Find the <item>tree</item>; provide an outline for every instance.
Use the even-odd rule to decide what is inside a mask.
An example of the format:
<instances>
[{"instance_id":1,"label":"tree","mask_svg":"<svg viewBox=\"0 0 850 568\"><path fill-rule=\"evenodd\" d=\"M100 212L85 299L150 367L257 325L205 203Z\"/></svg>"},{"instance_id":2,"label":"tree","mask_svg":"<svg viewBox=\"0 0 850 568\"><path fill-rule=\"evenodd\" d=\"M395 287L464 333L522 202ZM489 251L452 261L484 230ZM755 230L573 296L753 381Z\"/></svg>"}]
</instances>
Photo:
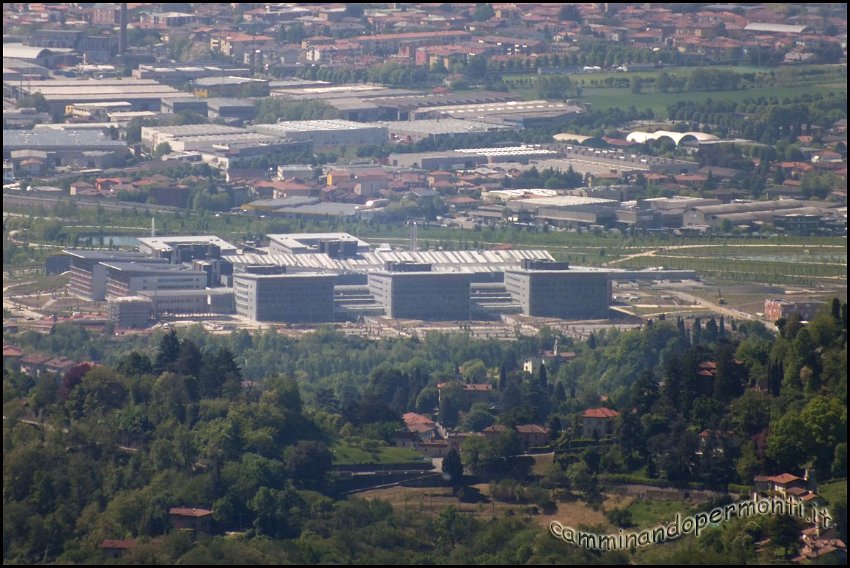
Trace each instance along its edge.
<instances>
[{"instance_id":1,"label":"tree","mask_svg":"<svg viewBox=\"0 0 850 568\"><path fill-rule=\"evenodd\" d=\"M92 366L87 363L80 363L67 371L62 378L59 389L59 395L63 400L67 400L72 392L78 385L82 383L83 379L87 373L91 370Z\"/></svg>"},{"instance_id":2,"label":"tree","mask_svg":"<svg viewBox=\"0 0 850 568\"><path fill-rule=\"evenodd\" d=\"M546 76L541 76L536 79L536 87L538 95L542 98L552 100L563 100L569 97L572 87L571 80L565 76L556 76L552 77Z\"/></svg>"},{"instance_id":3,"label":"tree","mask_svg":"<svg viewBox=\"0 0 850 568\"><path fill-rule=\"evenodd\" d=\"M122 358L116 367L118 373L127 377L139 377L153 372L153 366L148 356L134 351Z\"/></svg>"},{"instance_id":4,"label":"tree","mask_svg":"<svg viewBox=\"0 0 850 568\"><path fill-rule=\"evenodd\" d=\"M632 94L641 94L644 83L644 80L640 77L633 77L631 81L631 90Z\"/></svg>"},{"instance_id":5,"label":"tree","mask_svg":"<svg viewBox=\"0 0 850 568\"><path fill-rule=\"evenodd\" d=\"M767 532L770 538L772 545L776 547L782 547L784 556L789 557L788 548L795 549L800 546L800 532L801 528L799 523L795 518L790 515L772 515L769 520L767 526Z\"/></svg>"},{"instance_id":6,"label":"tree","mask_svg":"<svg viewBox=\"0 0 850 568\"><path fill-rule=\"evenodd\" d=\"M154 160L158 160L164 156L170 154L172 150L170 144L166 142L162 142L155 147L151 155Z\"/></svg>"},{"instance_id":7,"label":"tree","mask_svg":"<svg viewBox=\"0 0 850 568\"><path fill-rule=\"evenodd\" d=\"M782 470L790 470L797 469L810 459L810 435L806 424L798 414L789 413L783 416L775 426L771 425L771 431L767 441L766 454L776 463L778 468Z\"/></svg>"},{"instance_id":8,"label":"tree","mask_svg":"<svg viewBox=\"0 0 850 568\"><path fill-rule=\"evenodd\" d=\"M326 474L332 464L333 456L325 443L313 441L300 441L291 450L286 461L286 468L296 484L307 487L322 487Z\"/></svg>"},{"instance_id":9,"label":"tree","mask_svg":"<svg viewBox=\"0 0 850 568\"><path fill-rule=\"evenodd\" d=\"M541 362L538 379L539 383L542 388L546 388L548 384L548 375L545 364Z\"/></svg>"},{"instance_id":10,"label":"tree","mask_svg":"<svg viewBox=\"0 0 850 568\"><path fill-rule=\"evenodd\" d=\"M587 464L582 461L578 461L568 466L566 474L569 480L571 488L584 494L588 494L592 492L595 486L595 481Z\"/></svg>"},{"instance_id":11,"label":"tree","mask_svg":"<svg viewBox=\"0 0 850 568\"><path fill-rule=\"evenodd\" d=\"M169 332L162 337L159 344L156 359L154 365L154 371L160 373L164 371L169 364L175 362L179 356L180 352L180 344L175 329L171 328Z\"/></svg>"},{"instance_id":12,"label":"tree","mask_svg":"<svg viewBox=\"0 0 850 568\"><path fill-rule=\"evenodd\" d=\"M492 4L477 4L474 12L473 19L476 21L482 22L490 19L495 16L495 11Z\"/></svg>"},{"instance_id":13,"label":"tree","mask_svg":"<svg viewBox=\"0 0 850 568\"><path fill-rule=\"evenodd\" d=\"M582 20L581 12L580 12L575 4L564 4L559 11L558 16L559 20L564 21L581 22Z\"/></svg>"},{"instance_id":14,"label":"tree","mask_svg":"<svg viewBox=\"0 0 850 568\"><path fill-rule=\"evenodd\" d=\"M656 90L661 93L665 93L669 91L673 85L670 75L666 72L661 72L658 76L656 80Z\"/></svg>"},{"instance_id":15,"label":"tree","mask_svg":"<svg viewBox=\"0 0 850 568\"><path fill-rule=\"evenodd\" d=\"M459 453L453 447L443 460L442 466L443 478L454 487L459 487L463 482L463 464Z\"/></svg>"}]
</instances>

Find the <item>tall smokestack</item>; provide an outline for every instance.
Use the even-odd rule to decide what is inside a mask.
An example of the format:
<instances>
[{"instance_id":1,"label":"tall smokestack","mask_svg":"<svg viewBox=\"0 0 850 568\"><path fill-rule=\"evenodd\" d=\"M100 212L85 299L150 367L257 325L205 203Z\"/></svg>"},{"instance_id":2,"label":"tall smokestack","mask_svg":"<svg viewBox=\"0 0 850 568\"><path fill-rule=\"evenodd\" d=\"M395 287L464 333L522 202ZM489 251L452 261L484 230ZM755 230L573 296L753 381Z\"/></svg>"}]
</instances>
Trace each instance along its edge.
<instances>
[{"instance_id":1,"label":"tall smokestack","mask_svg":"<svg viewBox=\"0 0 850 568\"><path fill-rule=\"evenodd\" d=\"M120 10L120 22L119 45L119 55L123 55L126 53L127 45L127 28L128 24L127 7L127 3L122 3Z\"/></svg>"}]
</instances>

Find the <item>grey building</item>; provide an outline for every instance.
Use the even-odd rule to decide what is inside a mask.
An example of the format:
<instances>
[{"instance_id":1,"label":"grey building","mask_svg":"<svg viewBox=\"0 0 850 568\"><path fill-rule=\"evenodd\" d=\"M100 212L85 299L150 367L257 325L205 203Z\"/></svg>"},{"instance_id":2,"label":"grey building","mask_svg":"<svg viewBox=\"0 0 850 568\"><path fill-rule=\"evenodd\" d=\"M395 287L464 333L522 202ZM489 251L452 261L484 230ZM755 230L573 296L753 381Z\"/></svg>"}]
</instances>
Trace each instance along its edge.
<instances>
[{"instance_id":1,"label":"grey building","mask_svg":"<svg viewBox=\"0 0 850 568\"><path fill-rule=\"evenodd\" d=\"M158 262L112 262L106 261L99 264L106 272L106 298L122 297L148 291L162 290L166 291L183 290L205 290L208 275L204 272L190 270L186 267Z\"/></svg>"},{"instance_id":2,"label":"grey building","mask_svg":"<svg viewBox=\"0 0 850 568\"><path fill-rule=\"evenodd\" d=\"M239 121L246 121L253 120L256 114L256 108L253 102L247 100L232 98L209 98L207 101L208 109L207 113L209 118L233 119Z\"/></svg>"},{"instance_id":3,"label":"grey building","mask_svg":"<svg viewBox=\"0 0 850 568\"><path fill-rule=\"evenodd\" d=\"M310 141L316 149L344 146L356 146L385 144L389 140L387 127L382 125L342 120L305 120L303 121L281 121L275 124L263 124L251 126L251 130L265 134L300 141Z\"/></svg>"},{"instance_id":4,"label":"grey building","mask_svg":"<svg viewBox=\"0 0 850 568\"><path fill-rule=\"evenodd\" d=\"M193 260L207 257L193 254L189 258L184 251L178 261L173 255L183 246L188 245L200 247L204 250L211 248L216 249L220 255L229 255L236 254L238 248L214 235L184 235L182 236L171 236L143 237L139 238L139 249L141 253L157 258L172 259L176 262Z\"/></svg>"},{"instance_id":5,"label":"grey building","mask_svg":"<svg viewBox=\"0 0 850 568\"><path fill-rule=\"evenodd\" d=\"M151 324L152 308L152 304L151 299L137 296L128 296L109 299L108 306L109 320L120 328L142 328L147 327Z\"/></svg>"},{"instance_id":6,"label":"grey building","mask_svg":"<svg viewBox=\"0 0 850 568\"><path fill-rule=\"evenodd\" d=\"M160 112L168 114L175 114L183 112L193 112L201 115L206 116L208 112L208 101L197 97L182 97L180 98L170 98L162 100Z\"/></svg>"},{"instance_id":7,"label":"grey building","mask_svg":"<svg viewBox=\"0 0 850 568\"><path fill-rule=\"evenodd\" d=\"M137 252L118 252L71 250L65 250L64 253L70 257L70 274L68 288L74 294L92 300L104 300L106 295L106 285L107 275L102 263L113 261L133 262L133 261L150 263L154 261ZM166 264L168 260L162 260L161 263Z\"/></svg>"},{"instance_id":8,"label":"grey building","mask_svg":"<svg viewBox=\"0 0 850 568\"><path fill-rule=\"evenodd\" d=\"M122 165L127 149L126 141L115 140L99 131L82 129L64 130L57 130L45 128L38 128L31 130L3 130L3 158L14 157L12 153L27 150L44 152L50 166L76 165L78 167L101 167Z\"/></svg>"},{"instance_id":9,"label":"grey building","mask_svg":"<svg viewBox=\"0 0 850 568\"><path fill-rule=\"evenodd\" d=\"M404 318L430 320L468 320L470 316L470 286L472 275L468 273L442 272L431 272L428 264L428 271L422 270L423 266L415 265L416 271L405 271L403 267L390 267L394 270L368 274L368 282L369 290L376 302L384 307L386 316L393 318Z\"/></svg>"},{"instance_id":10,"label":"grey building","mask_svg":"<svg viewBox=\"0 0 850 568\"><path fill-rule=\"evenodd\" d=\"M608 272L598 271L582 271L571 269L564 263L535 263L523 263L523 268L506 270L504 276L505 288L515 302L521 304L523 315L569 319L607 319L611 295L611 285Z\"/></svg>"},{"instance_id":11,"label":"grey building","mask_svg":"<svg viewBox=\"0 0 850 568\"><path fill-rule=\"evenodd\" d=\"M270 241L270 255L293 254L332 253L336 251L341 252L343 257L349 257L369 252L370 248L368 243L357 238L347 233L309 233L291 234L271 234L267 235Z\"/></svg>"},{"instance_id":12,"label":"grey building","mask_svg":"<svg viewBox=\"0 0 850 568\"><path fill-rule=\"evenodd\" d=\"M334 283L335 275L309 272L288 274L267 274L241 273L233 275L234 289L237 313L255 321L264 321L294 323L309 322L330 322L334 320Z\"/></svg>"}]
</instances>

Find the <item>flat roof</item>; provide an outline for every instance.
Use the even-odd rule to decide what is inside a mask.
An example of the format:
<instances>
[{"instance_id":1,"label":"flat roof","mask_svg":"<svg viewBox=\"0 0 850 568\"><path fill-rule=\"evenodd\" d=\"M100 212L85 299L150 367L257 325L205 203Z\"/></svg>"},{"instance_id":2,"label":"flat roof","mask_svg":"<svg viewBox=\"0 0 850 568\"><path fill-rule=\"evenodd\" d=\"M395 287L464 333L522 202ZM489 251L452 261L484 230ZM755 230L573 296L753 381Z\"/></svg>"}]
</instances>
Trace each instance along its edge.
<instances>
[{"instance_id":1,"label":"flat roof","mask_svg":"<svg viewBox=\"0 0 850 568\"><path fill-rule=\"evenodd\" d=\"M151 132L158 135L168 134L176 137L189 136L235 134L248 133L247 129L229 126L213 124L196 124L194 125L164 126L145 126L141 129L143 133Z\"/></svg>"},{"instance_id":2,"label":"flat roof","mask_svg":"<svg viewBox=\"0 0 850 568\"><path fill-rule=\"evenodd\" d=\"M144 262L124 261L102 261L101 264L108 268L122 272L144 274L154 276L160 275L167 276L177 274L205 275L205 273L198 271L192 271L181 265L175 265L168 263Z\"/></svg>"},{"instance_id":3,"label":"flat roof","mask_svg":"<svg viewBox=\"0 0 850 568\"><path fill-rule=\"evenodd\" d=\"M338 233L302 233L272 234L266 235L270 240L280 244L289 248L297 248L305 246L312 246L312 243L320 241L336 240L345 241L355 241L359 247L369 248L370 244L350 234L340 232Z\"/></svg>"},{"instance_id":4,"label":"flat roof","mask_svg":"<svg viewBox=\"0 0 850 568\"><path fill-rule=\"evenodd\" d=\"M28 148L42 149L71 147L86 148L127 148L127 141L113 140L101 131L80 129L74 130L56 130L43 128L45 129L21 130L3 130L3 151Z\"/></svg>"},{"instance_id":5,"label":"flat roof","mask_svg":"<svg viewBox=\"0 0 850 568\"><path fill-rule=\"evenodd\" d=\"M557 102L542 100L534 100L530 101L509 101L494 103L438 106L433 106L422 108L422 112L443 112L448 114L457 115L473 114L477 113L496 114L510 113L514 114L523 113L537 113L551 111L580 112L584 109L579 106L564 102Z\"/></svg>"},{"instance_id":6,"label":"flat roof","mask_svg":"<svg viewBox=\"0 0 850 568\"><path fill-rule=\"evenodd\" d=\"M66 99L70 97L76 97L81 99L118 97L137 98L159 96L176 96L185 97L185 94L169 86L161 84L153 80L124 78L126 79L62 79L27 81L22 87L24 91L30 93L41 92L46 100L57 99Z\"/></svg>"},{"instance_id":7,"label":"flat roof","mask_svg":"<svg viewBox=\"0 0 850 568\"><path fill-rule=\"evenodd\" d=\"M229 251L236 252L235 246L214 235L206 235L204 236L173 236L151 237L139 237L138 240L140 244L152 249L160 251L168 251L173 250L174 246L180 244L211 244L219 247L222 253Z\"/></svg>"},{"instance_id":8,"label":"flat roof","mask_svg":"<svg viewBox=\"0 0 850 568\"><path fill-rule=\"evenodd\" d=\"M236 265L259 265L288 266L307 269L362 273L379 271L383 271L386 261L422 263L432 264L432 272L500 272L511 267L518 267L523 259L547 260L554 261L550 253L544 250L520 249L514 250L420 251L377 251L360 253L357 257L335 259L321 253L291 254L255 254L227 255L225 259Z\"/></svg>"},{"instance_id":9,"label":"flat roof","mask_svg":"<svg viewBox=\"0 0 850 568\"><path fill-rule=\"evenodd\" d=\"M269 80L251 78L249 77L225 76L217 76L215 77L207 77L195 79L192 85L199 87L208 87L222 85L239 85L251 83L263 84L267 84Z\"/></svg>"},{"instance_id":10,"label":"flat roof","mask_svg":"<svg viewBox=\"0 0 850 568\"><path fill-rule=\"evenodd\" d=\"M320 272L298 272L279 274L260 274L244 272L233 273L234 279L241 278L256 280L292 279L295 278L315 278L332 279L336 278L336 275L332 273Z\"/></svg>"},{"instance_id":11,"label":"flat roof","mask_svg":"<svg viewBox=\"0 0 850 568\"><path fill-rule=\"evenodd\" d=\"M486 195L491 196L502 197L508 199L519 199L526 196L534 196L534 199L549 197L555 197L559 195L558 190L548 189L500 189L482 192L482 196Z\"/></svg>"},{"instance_id":12,"label":"flat roof","mask_svg":"<svg viewBox=\"0 0 850 568\"><path fill-rule=\"evenodd\" d=\"M805 25L791 25L785 24L763 23L756 22L747 24L744 29L746 31L757 31L779 33L801 33L809 27Z\"/></svg>"},{"instance_id":13,"label":"flat roof","mask_svg":"<svg viewBox=\"0 0 850 568\"><path fill-rule=\"evenodd\" d=\"M473 274L470 272L459 272L437 271L393 271L379 270L370 272L369 275L392 277L410 277L414 276L421 277L436 277L445 278L449 277L468 278Z\"/></svg>"},{"instance_id":14,"label":"flat roof","mask_svg":"<svg viewBox=\"0 0 850 568\"><path fill-rule=\"evenodd\" d=\"M253 102L248 100L235 98L210 98L206 99L197 99L202 101L206 101L208 107L214 109L224 107L253 107L255 106Z\"/></svg>"},{"instance_id":15,"label":"flat roof","mask_svg":"<svg viewBox=\"0 0 850 568\"><path fill-rule=\"evenodd\" d=\"M472 120L464 120L453 118L441 118L437 119L427 119L411 121L381 122L376 123L387 127L390 132L398 132L424 134L445 134L486 132L500 130L510 130L510 126L496 124Z\"/></svg>"},{"instance_id":16,"label":"flat roof","mask_svg":"<svg viewBox=\"0 0 850 568\"><path fill-rule=\"evenodd\" d=\"M143 253L132 251L116 251L112 252L93 250L64 249L62 252L67 255L82 259L98 261L103 260L116 260L125 259L129 260L138 259L144 259L148 258Z\"/></svg>"},{"instance_id":17,"label":"flat roof","mask_svg":"<svg viewBox=\"0 0 850 568\"><path fill-rule=\"evenodd\" d=\"M359 130L381 128L386 128L386 126L377 123L359 122L337 119L330 119L328 120L281 121L274 124L259 124L254 126L253 129L259 131L272 131L284 133L289 132L334 131L355 130Z\"/></svg>"},{"instance_id":18,"label":"flat roof","mask_svg":"<svg viewBox=\"0 0 850 568\"><path fill-rule=\"evenodd\" d=\"M528 199L522 199L514 200L513 203L520 206L527 205L538 207L564 207L594 205L616 205L619 203L615 200L589 197L565 195L560 196L544 197L539 197Z\"/></svg>"}]
</instances>

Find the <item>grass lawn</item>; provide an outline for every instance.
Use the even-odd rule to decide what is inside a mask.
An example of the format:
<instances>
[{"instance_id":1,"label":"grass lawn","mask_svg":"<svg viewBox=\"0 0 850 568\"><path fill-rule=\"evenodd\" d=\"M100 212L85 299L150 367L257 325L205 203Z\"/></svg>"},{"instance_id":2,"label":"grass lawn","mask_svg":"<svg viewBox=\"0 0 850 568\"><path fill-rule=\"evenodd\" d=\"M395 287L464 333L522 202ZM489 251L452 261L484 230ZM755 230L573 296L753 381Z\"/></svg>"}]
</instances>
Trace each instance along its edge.
<instances>
[{"instance_id":1,"label":"grass lawn","mask_svg":"<svg viewBox=\"0 0 850 568\"><path fill-rule=\"evenodd\" d=\"M401 448L392 446L365 444L361 447L343 443L337 443L330 447L334 457L334 465L381 464L408 463L420 461L424 458L410 448Z\"/></svg>"},{"instance_id":2,"label":"grass lawn","mask_svg":"<svg viewBox=\"0 0 850 568\"><path fill-rule=\"evenodd\" d=\"M684 501L636 500L629 505L627 510L632 514L632 521L636 526L641 528L652 527L672 521L677 513L684 515L688 514L692 506Z\"/></svg>"},{"instance_id":3,"label":"grass lawn","mask_svg":"<svg viewBox=\"0 0 850 568\"><path fill-rule=\"evenodd\" d=\"M831 506L840 501L846 501L847 489L847 479L844 480L821 484L819 484L817 493L826 498Z\"/></svg>"},{"instance_id":4,"label":"grass lawn","mask_svg":"<svg viewBox=\"0 0 850 568\"><path fill-rule=\"evenodd\" d=\"M9 288L6 292L7 295L15 295L34 294L64 289L68 282L69 277L64 275L47 276L41 275L28 275L26 282Z\"/></svg>"},{"instance_id":5,"label":"grass lawn","mask_svg":"<svg viewBox=\"0 0 850 568\"><path fill-rule=\"evenodd\" d=\"M665 117L667 107L681 101L703 101L709 98L720 101L731 100L738 101L745 98L774 97L780 98L819 94L838 93L846 93L846 85L831 83L825 85L820 85L789 87L768 87L731 91L700 91L677 93L664 93L646 92L639 94L633 94L629 88L584 88L582 100L591 103L593 110L606 110L612 108L626 108L633 106L639 110L649 108L655 113L656 117Z\"/></svg>"}]
</instances>

